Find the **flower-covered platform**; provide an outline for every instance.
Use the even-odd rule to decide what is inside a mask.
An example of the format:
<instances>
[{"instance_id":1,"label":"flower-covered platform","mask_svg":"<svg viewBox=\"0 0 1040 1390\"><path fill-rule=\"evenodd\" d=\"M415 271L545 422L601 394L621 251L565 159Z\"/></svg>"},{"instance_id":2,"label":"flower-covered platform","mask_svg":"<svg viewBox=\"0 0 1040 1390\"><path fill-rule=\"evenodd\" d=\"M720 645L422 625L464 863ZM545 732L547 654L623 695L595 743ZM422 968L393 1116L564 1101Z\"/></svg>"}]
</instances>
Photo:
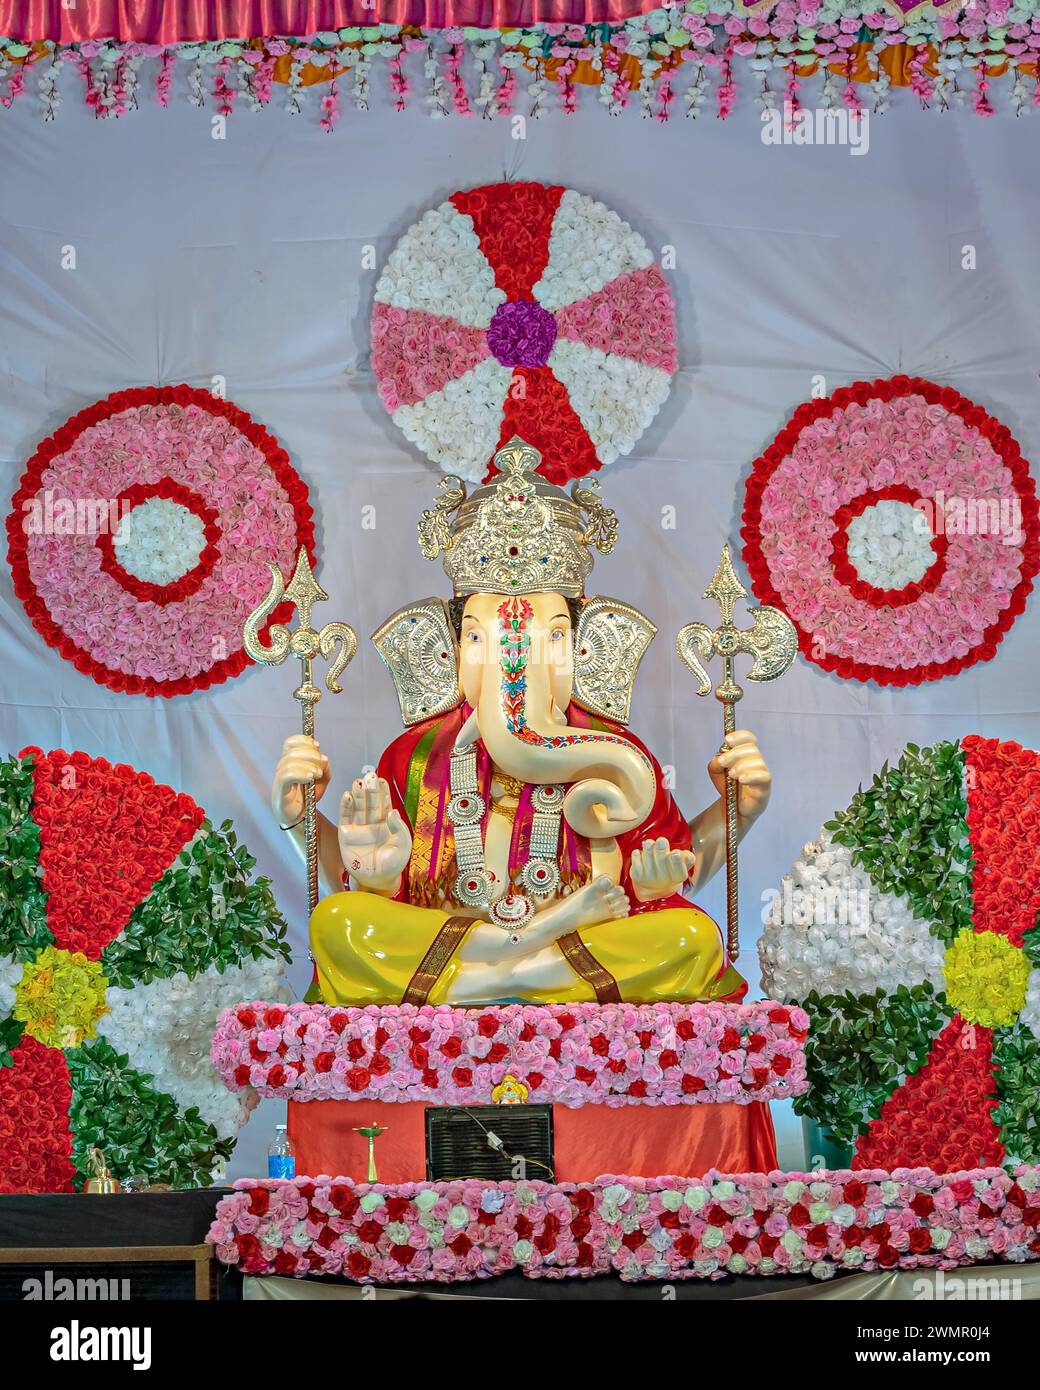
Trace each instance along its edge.
<instances>
[{"instance_id":1,"label":"flower-covered platform","mask_svg":"<svg viewBox=\"0 0 1040 1390\"><path fill-rule=\"evenodd\" d=\"M939 1175L928 1169L708 1174L699 1178L605 1176L586 1184L451 1182L369 1186L327 1176L281 1181L242 1180L219 1204L207 1238L223 1263L252 1275L335 1275L365 1283L451 1282L486 1278L518 1270L528 1277L563 1278L615 1273L626 1281L722 1278L728 1275L810 1274L822 1280L842 1271L955 1267L987 1260L1019 1263L1040 1258L1040 1168L1028 1165L1012 1172L994 1168Z\"/></svg>"},{"instance_id":2,"label":"flower-covered platform","mask_svg":"<svg viewBox=\"0 0 1040 1390\"><path fill-rule=\"evenodd\" d=\"M379 1171L385 1180L406 1184L426 1177L425 1119L427 1107L490 1104L507 1076L515 1079L530 1102L554 1106L554 1174L558 1180L589 1181L611 1166L648 1177L667 1171L771 1169L776 1163L775 1137L766 1101L799 1096L805 1087L804 1043L809 1020L803 1010L757 1000L751 1004L515 1005L469 1009L446 1006L372 1006L364 1008L253 1003L226 1010L219 1020L211 1054L218 1071L232 1090L252 1086L261 1096L285 1099L299 1169L310 1172L364 1172L367 1152L356 1128L377 1125L387 1129L378 1146Z\"/></svg>"}]
</instances>

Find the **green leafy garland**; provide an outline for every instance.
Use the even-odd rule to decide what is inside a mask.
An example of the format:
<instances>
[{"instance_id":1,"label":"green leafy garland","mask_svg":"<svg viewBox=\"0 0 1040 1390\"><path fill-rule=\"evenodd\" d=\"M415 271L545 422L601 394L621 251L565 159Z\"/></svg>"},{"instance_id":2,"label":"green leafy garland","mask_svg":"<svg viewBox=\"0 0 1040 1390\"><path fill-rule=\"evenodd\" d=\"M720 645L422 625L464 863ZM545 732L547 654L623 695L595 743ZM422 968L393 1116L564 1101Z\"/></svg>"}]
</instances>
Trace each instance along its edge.
<instances>
[{"instance_id":1,"label":"green leafy garland","mask_svg":"<svg viewBox=\"0 0 1040 1390\"><path fill-rule=\"evenodd\" d=\"M971 856L965 826L968 809L964 788L965 756L958 742L943 742L924 749L909 743L893 769L885 763L868 790L858 790L848 807L825 824L837 843L853 849L853 862L864 867L881 891L906 895L917 916L929 922L933 933L948 945L961 929L972 925Z\"/></svg>"},{"instance_id":2,"label":"green leafy garland","mask_svg":"<svg viewBox=\"0 0 1040 1390\"><path fill-rule=\"evenodd\" d=\"M952 1016L952 1011L928 983L909 988L901 985L887 996L883 990L862 994L824 995L811 992L802 1005L810 1015L810 1030L806 1045L808 1091L794 1100L795 1112L817 1119L835 1143L851 1149L879 1111L882 1104L907 1075L917 1071L927 1058L932 1038Z\"/></svg>"},{"instance_id":3,"label":"green leafy garland","mask_svg":"<svg viewBox=\"0 0 1040 1390\"><path fill-rule=\"evenodd\" d=\"M213 1126L202 1120L196 1107L182 1111L172 1097L151 1087L152 1076L130 1069L127 1056L121 1056L103 1038L65 1052L73 1093L70 1115L73 1138L74 1187L81 1188L86 1174L90 1171L90 1152L95 1146L103 1152L113 1173L131 1175L181 1188L208 1186L215 1159L228 1160L235 1146L235 1137L220 1137Z\"/></svg>"},{"instance_id":4,"label":"green leafy garland","mask_svg":"<svg viewBox=\"0 0 1040 1390\"><path fill-rule=\"evenodd\" d=\"M256 858L239 842L229 820L215 830L207 819L148 897L135 909L124 932L102 952L102 965L110 984L126 988L183 972L193 976L215 965L220 972L249 958L291 958L284 921L275 904L268 878L249 879Z\"/></svg>"},{"instance_id":5,"label":"green leafy garland","mask_svg":"<svg viewBox=\"0 0 1040 1390\"><path fill-rule=\"evenodd\" d=\"M54 940L46 919L46 903L41 881L39 830L31 815L34 787L31 762L11 756L0 764L0 957L9 956L21 961L30 960Z\"/></svg>"}]
</instances>

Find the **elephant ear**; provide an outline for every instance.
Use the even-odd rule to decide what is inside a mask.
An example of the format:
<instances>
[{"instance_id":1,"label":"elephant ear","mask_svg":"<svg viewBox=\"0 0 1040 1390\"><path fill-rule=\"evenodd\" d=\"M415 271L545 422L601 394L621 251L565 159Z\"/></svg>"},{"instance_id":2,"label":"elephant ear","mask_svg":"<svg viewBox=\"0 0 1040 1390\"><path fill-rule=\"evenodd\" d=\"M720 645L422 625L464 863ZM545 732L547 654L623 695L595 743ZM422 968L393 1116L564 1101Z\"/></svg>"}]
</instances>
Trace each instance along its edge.
<instances>
[{"instance_id":1,"label":"elephant ear","mask_svg":"<svg viewBox=\"0 0 1040 1390\"><path fill-rule=\"evenodd\" d=\"M658 629L638 608L603 596L589 598L582 607L574 639L574 677L573 698L582 708L621 723L628 723L633 685L638 665Z\"/></svg>"},{"instance_id":2,"label":"elephant ear","mask_svg":"<svg viewBox=\"0 0 1040 1390\"><path fill-rule=\"evenodd\" d=\"M458 643L446 602L437 598L428 598L405 606L389 617L374 633L372 639L394 682L404 724L408 726L455 708L463 698L458 681Z\"/></svg>"}]
</instances>

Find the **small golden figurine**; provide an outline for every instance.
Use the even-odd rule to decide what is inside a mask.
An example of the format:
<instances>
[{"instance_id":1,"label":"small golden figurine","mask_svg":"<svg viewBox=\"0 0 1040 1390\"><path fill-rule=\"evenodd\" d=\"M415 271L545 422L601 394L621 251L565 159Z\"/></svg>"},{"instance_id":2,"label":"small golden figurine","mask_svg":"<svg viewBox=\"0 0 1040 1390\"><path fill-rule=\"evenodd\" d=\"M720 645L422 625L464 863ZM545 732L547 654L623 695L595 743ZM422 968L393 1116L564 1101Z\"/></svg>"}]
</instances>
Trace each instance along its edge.
<instances>
[{"instance_id":1,"label":"small golden figurine","mask_svg":"<svg viewBox=\"0 0 1040 1390\"><path fill-rule=\"evenodd\" d=\"M509 1105L526 1103L529 1093L528 1087L512 1074L506 1074L501 1081L492 1089L492 1100L494 1104Z\"/></svg>"}]
</instances>

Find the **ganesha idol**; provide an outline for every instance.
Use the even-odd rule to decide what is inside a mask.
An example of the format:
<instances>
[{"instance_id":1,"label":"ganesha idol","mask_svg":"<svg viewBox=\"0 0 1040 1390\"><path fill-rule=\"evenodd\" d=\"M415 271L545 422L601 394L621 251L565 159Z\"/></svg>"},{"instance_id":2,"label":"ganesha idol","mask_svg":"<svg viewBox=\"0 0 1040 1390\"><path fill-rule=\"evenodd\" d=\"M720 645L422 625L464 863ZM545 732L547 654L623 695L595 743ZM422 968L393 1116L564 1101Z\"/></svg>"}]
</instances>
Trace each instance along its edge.
<instances>
[{"instance_id":1,"label":"ganesha idol","mask_svg":"<svg viewBox=\"0 0 1040 1390\"><path fill-rule=\"evenodd\" d=\"M719 796L689 822L682 815L651 752L626 729L635 674L656 627L630 604L584 593L595 549L608 554L616 543L617 517L601 503L595 481L575 483L569 495L539 474L539 452L514 438L495 457L497 475L471 495L458 478L443 479L439 498L419 523L421 549L430 560L442 554L455 597L409 603L386 620L373 639L395 682L406 732L389 744L377 767L343 794L336 823L319 816L319 871L328 892L311 916L311 944L321 996L327 1004L457 1004L739 1000L747 987L727 960L719 928L690 898L725 862L724 779L738 784L738 831L743 834L769 801L770 775L751 732L732 733L707 768ZM320 798L330 782L330 762L312 738L289 737L273 780L273 809L302 850L303 787L311 782Z\"/></svg>"}]
</instances>

